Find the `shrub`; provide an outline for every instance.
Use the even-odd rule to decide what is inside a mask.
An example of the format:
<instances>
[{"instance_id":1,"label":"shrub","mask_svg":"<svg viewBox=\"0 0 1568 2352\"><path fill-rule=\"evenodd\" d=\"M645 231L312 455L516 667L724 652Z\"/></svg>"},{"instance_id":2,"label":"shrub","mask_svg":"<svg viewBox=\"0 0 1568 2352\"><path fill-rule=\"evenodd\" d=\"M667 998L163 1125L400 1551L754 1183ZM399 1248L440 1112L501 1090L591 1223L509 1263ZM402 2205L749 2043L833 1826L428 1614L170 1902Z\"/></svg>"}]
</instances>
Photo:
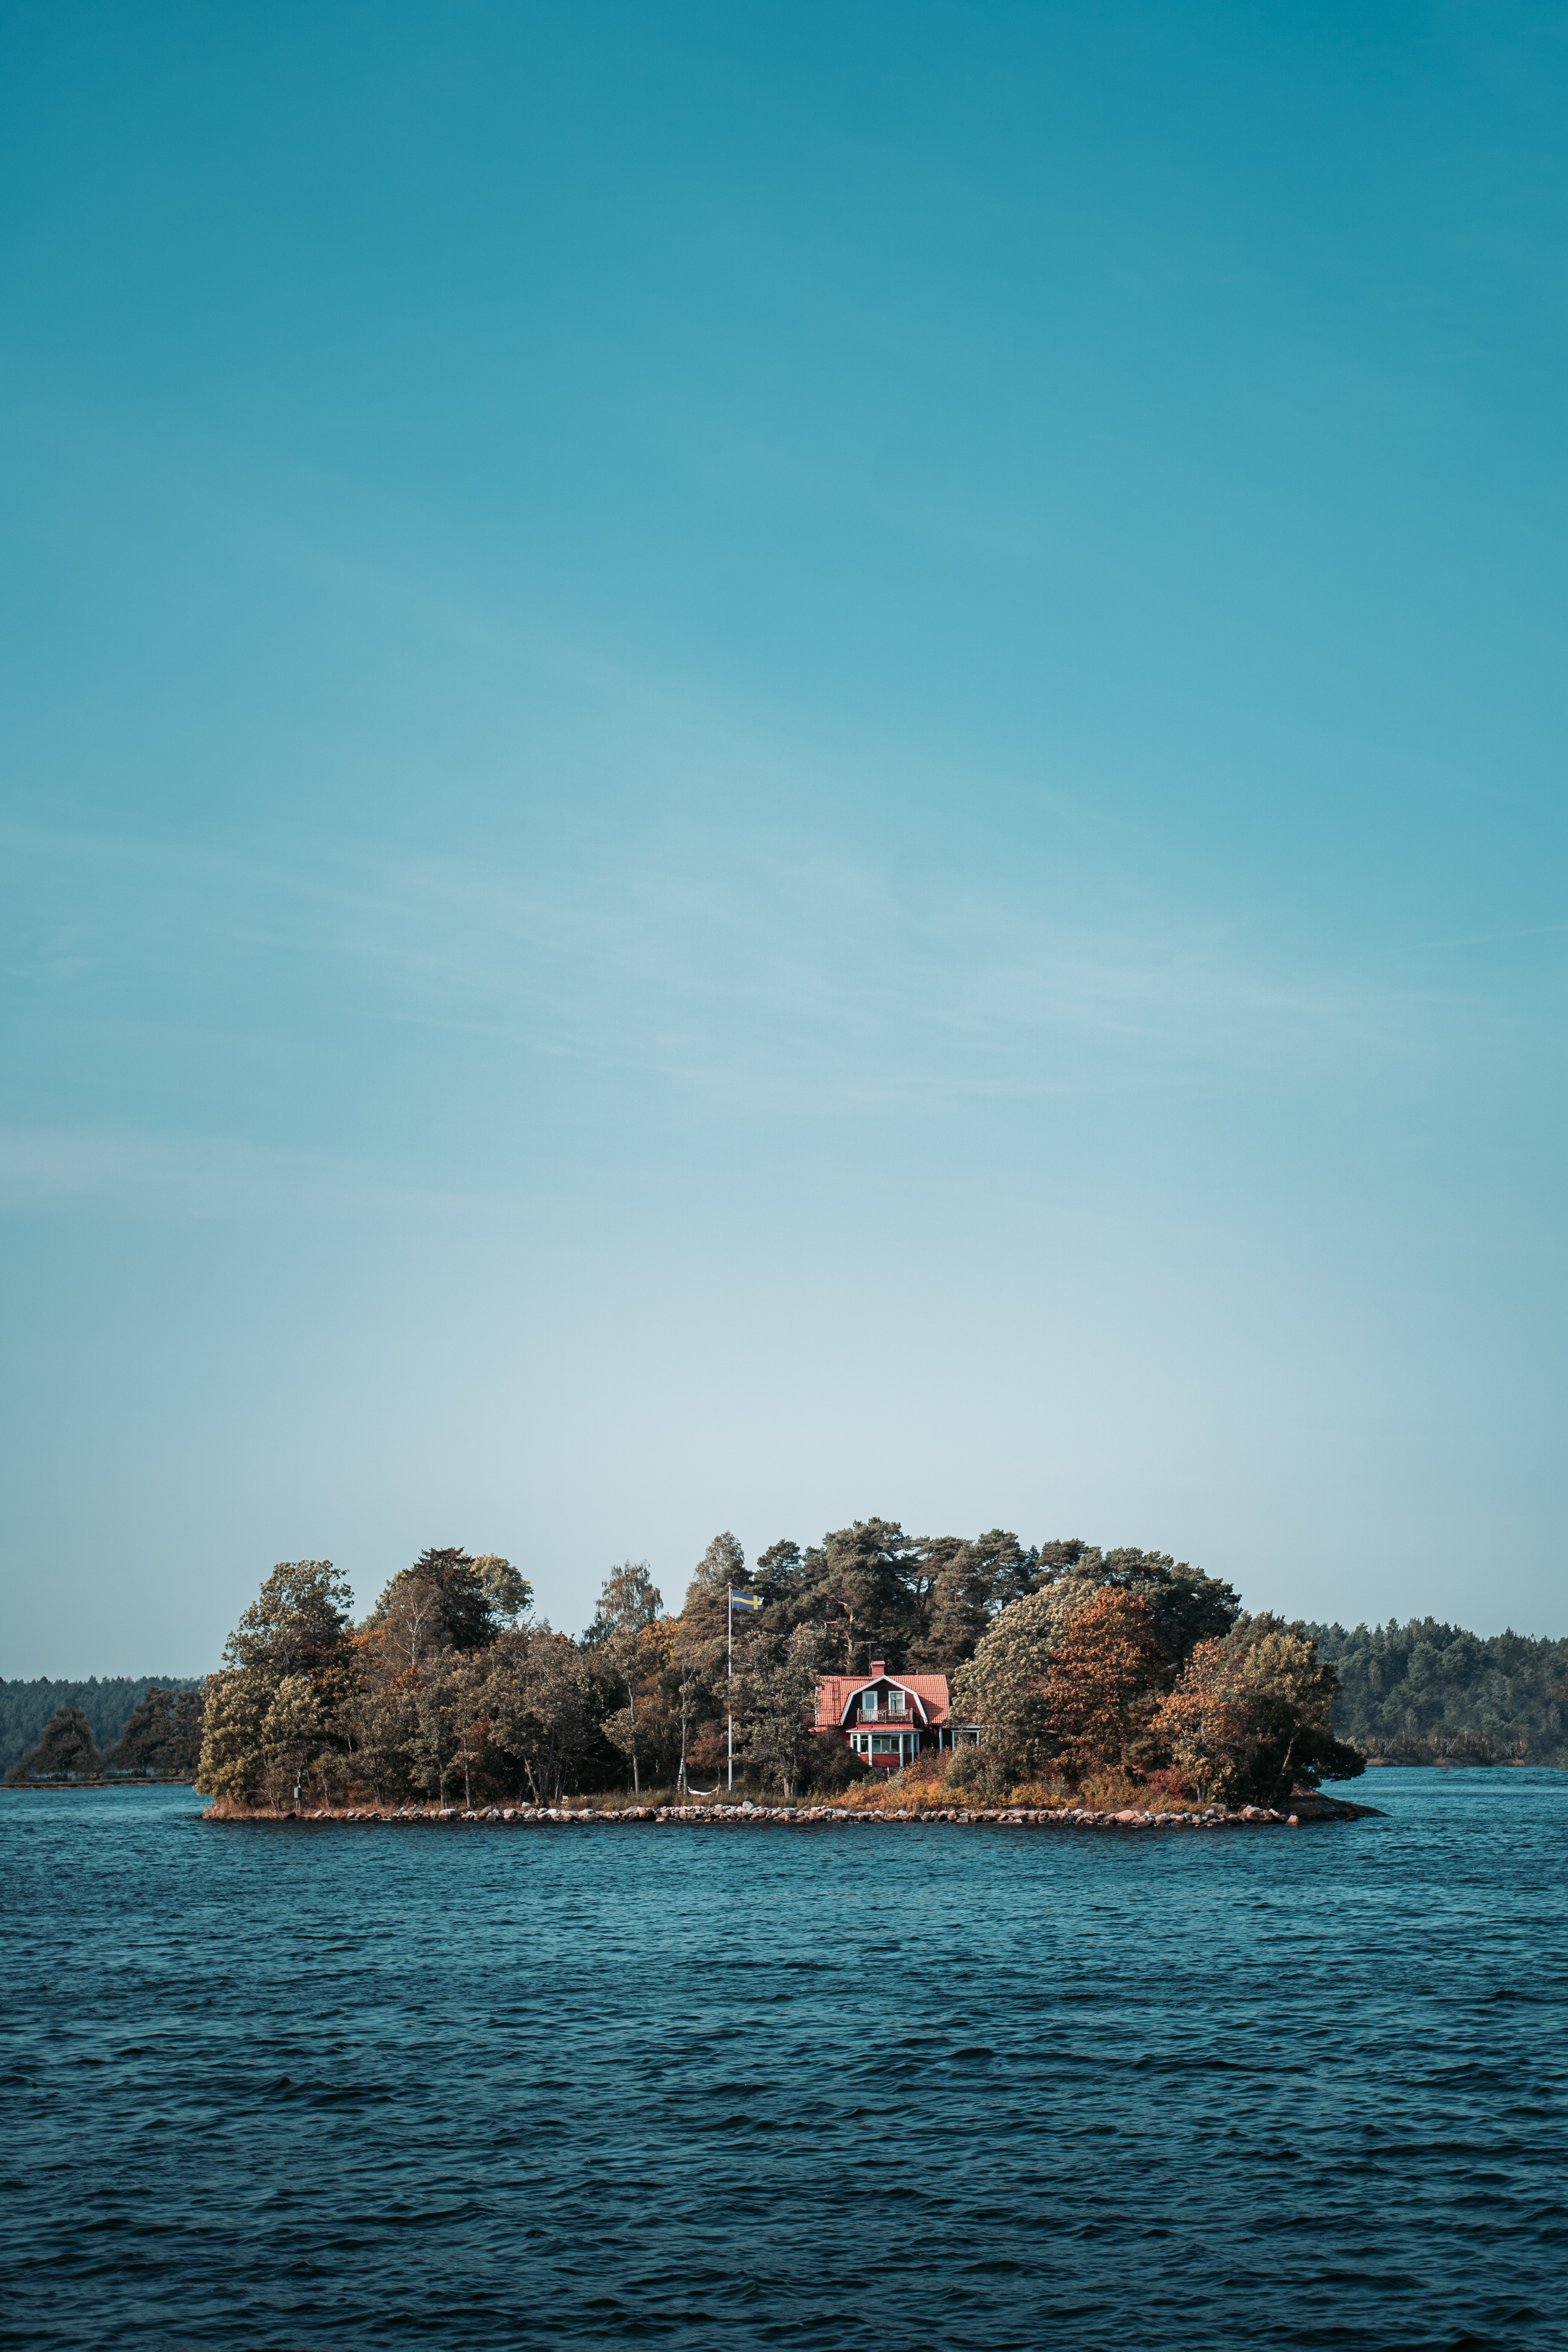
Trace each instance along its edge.
<instances>
[{"instance_id":1,"label":"shrub","mask_svg":"<svg viewBox=\"0 0 1568 2352\"><path fill-rule=\"evenodd\" d=\"M1093 1810L1111 1811L1144 1806L1146 1791L1121 1767L1106 1767L1087 1774L1079 1782L1076 1801Z\"/></svg>"},{"instance_id":2,"label":"shrub","mask_svg":"<svg viewBox=\"0 0 1568 2352\"><path fill-rule=\"evenodd\" d=\"M948 1757L942 1777L943 1792L958 1801L988 1803L999 1800L1005 1792L1010 1777L998 1756L989 1750L973 1747L965 1747L953 1750Z\"/></svg>"},{"instance_id":3,"label":"shrub","mask_svg":"<svg viewBox=\"0 0 1568 2352\"><path fill-rule=\"evenodd\" d=\"M875 1777L870 1767L840 1740L819 1736L816 1753L810 1755L805 1769L805 1785L814 1794L837 1797L839 1793L856 1788Z\"/></svg>"},{"instance_id":4,"label":"shrub","mask_svg":"<svg viewBox=\"0 0 1568 2352\"><path fill-rule=\"evenodd\" d=\"M854 1810L886 1808L897 1810L921 1803L921 1800L918 1794L891 1786L892 1776L879 1772L868 1772L860 1782L832 1794L824 1801L837 1806Z\"/></svg>"}]
</instances>

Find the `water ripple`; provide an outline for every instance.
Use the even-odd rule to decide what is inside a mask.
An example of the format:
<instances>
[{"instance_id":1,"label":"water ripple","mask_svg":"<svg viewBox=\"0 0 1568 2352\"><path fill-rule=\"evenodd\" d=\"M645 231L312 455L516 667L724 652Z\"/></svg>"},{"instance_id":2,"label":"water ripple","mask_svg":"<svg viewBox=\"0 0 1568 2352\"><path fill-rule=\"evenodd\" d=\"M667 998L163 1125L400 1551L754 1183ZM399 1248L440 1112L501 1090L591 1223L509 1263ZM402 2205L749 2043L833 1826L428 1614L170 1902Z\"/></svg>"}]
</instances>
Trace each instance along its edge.
<instances>
[{"instance_id":1,"label":"water ripple","mask_svg":"<svg viewBox=\"0 0 1568 2352\"><path fill-rule=\"evenodd\" d=\"M18 1792L0 1799L0 2110L5 2115L0 2344L209 2346L247 2352L419 2342L457 2351L527 2344L826 2347L867 2332L989 2352L1243 2347L1540 2348L1567 2345L1561 2288L1568 2227L1568 1775L1383 1773L1384 1819L1340 1828L1154 1843L931 1824L893 1837L548 1830L442 1837L411 1827L305 1836L203 1826L186 1791Z\"/></svg>"}]
</instances>

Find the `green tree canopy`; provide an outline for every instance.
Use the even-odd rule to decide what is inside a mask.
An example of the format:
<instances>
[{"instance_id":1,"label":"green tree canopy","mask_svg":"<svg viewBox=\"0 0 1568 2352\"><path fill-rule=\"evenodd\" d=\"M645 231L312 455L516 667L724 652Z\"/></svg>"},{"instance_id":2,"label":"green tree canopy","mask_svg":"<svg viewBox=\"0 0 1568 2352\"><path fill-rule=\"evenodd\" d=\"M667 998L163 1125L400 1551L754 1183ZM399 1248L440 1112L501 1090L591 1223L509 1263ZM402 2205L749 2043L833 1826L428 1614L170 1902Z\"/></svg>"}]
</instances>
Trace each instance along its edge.
<instances>
[{"instance_id":1,"label":"green tree canopy","mask_svg":"<svg viewBox=\"0 0 1568 2352\"><path fill-rule=\"evenodd\" d=\"M864 1670L873 1655L881 1657L896 1670L907 1664L911 1644L921 1631L917 1590L921 1546L897 1524L874 1517L829 1533L805 1553L788 1614L794 1622L832 1623L846 1671Z\"/></svg>"},{"instance_id":2,"label":"green tree canopy","mask_svg":"<svg viewBox=\"0 0 1568 2352\"><path fill-rule=\"evenodd\" d=\"M522 1612L531 1598L531 1586L509 1562L494 1555L471 1556L458 1547L426 1549L409 1568L398 1571L385 1588L367 1623L384 1632L391 1648L414 1659L433 1649L474 1650L490 1646L504 1622Z\"/></svg>"},{"instance_id":3,"label":"green tree canopy","mask_svg":"<svg viewBox=\"0 0 1568 2352\"><path fill-rule=\"evenodd\" d=\"M611 1570L605 1580L594 1619L584 1638L586 1647L596 1647L615 1636L636 1634L655 1622L662 1608L662 1599L647 1563L626 1561Z\"/></svg>"},{"instance_id":4,"label":"green tree canopy","mask_svg":"<svg viewBox=\"0 0 1568 2352\"><path fill-rule=\"evenodd\" d=\"M171 1691L154 1687L149 1690L128 1719L108 1761L118 1771L174 1774L194 1771L200 1758L205 1699L199 1690Z\"/></svg>"},{"instance_id":5,"label":"green tree canopy","mask_svg":"<svg viewBox=\"0 0 1568 2352\"><path fill-rule=\"evenodd\" d=\"M953 1715L959 1721L980 1725L986 1745L1021 1773L1032 1770L1058 1751L1047 1691L1051 1659L1061 1643L1068 1619L1091 1585L1058 1579L1006 1606L980 1641L972 1658L959 1668L952 1685Z\"/></svg>"},{"instance_id":6,"label":"green tree canopy","mask_svg":"<svg viewBox=\"0 0 1568 2352\"><path fill-rule=\"evenodd\" d=\"M681 1615L692 1655L703 1643L723 1645L727 1626L727 1594L730 1588L743 1591L752 1589L752 1580L748 1572L743 1549L733 1534L726 1530L712 1538L692 1573L687 1591Z\"/></svg>"},{"instance_id":7,"label":"green tree canopy","mask_svg":"<svg viewBox=\"0 0 1568 2352\"><path fill-rule=\"evenodd\" d=\"M619 1703L600 1719L605 1738L628 1757L634 1790L640 1792L641 1761L647 1748L646 1724L639 1717L639 1703L646 1700L664 1662L658 1644L649 1640L663 1604L647 1563L626 1561L611 1570L603 1586L595 1619L584 1637L584 1647L610 1681Z\"/></svg>"},{"instance_id":8,"label":"green tree canopy","mask_svg":"<svg viewBox=\"0 0 1568 2352\"><path fill-rule=\"evenodd\" d=\"M246 1673L259 1673L270 1684L296 1672L310 1673L336 1654L348 1626L351 1595L345 1580L329 1560L308 1559L278 1563L264 1582L257 1601L246 1607L222 1654L226 1667Z\"/></svg>"},{"instance_id":9,"label":"green tree canopy","mask_svg":"<svg viewBox=\"0 0 1568 2352\"><path fill-rule=\"evenodd\" d=\"M1241 1603L1232 1586L1170 1556L1127 1547L1106 1552L1075 1539L1069 1544L1041 1547L1042 1576L1048 1580L1087 1589L1100 1585L1124 1591L1145 1602L1151 1612L1154 1634L1167 1660L1172 1678L1199 1641L1226 1637L1241 1612ZM1058 1561L1047 1556L1058 1552L1065 1556Z\"/></svg>"},{"instance_id":10,"label":"green tree canopy","mask_svg":"<svg viewBox=\"0 0 1568 2352\"><path fill-rule=\"evenodd\" d=\"M480 1554L475 1563L480 1581L488 1598L491 1620L499 1631L500 1625L513 1623L532 1608L532 1585L511 1562L499 1555Z\"/></svg>"},{"instance_id":11,"label":"green tree canopy","mask_svg":"<svg viewBox=\"0 0 1568 2352\"><path fill-rule=\"evenodd\" d=\"M998 1613L1046 1584L1075 1580L1083 1594L1101 1586L1121 1591L1147 1603L1172 1676L1198 1639L1224 1638L1240 1607L1230 1586L1169 1555L1128 1547L1107 1552L1075 1537L1027 1547L1012 1529L992 1528L975 1537L910 1536L896 1523L873 1517L831 1532L803 1552L793 1539L781 1539L759 1556L753 1585L768 1602L770 1626L816 1623L823 1635L824 1664L860 1671L879 1655L894 1669L952 1668L972 1656ZM705 1585L721 1603L724 1580L716 1562Z\"/></svg>"},{"instance_id":12,"label":"green tree canopy","mask_svg":"<svg viewBox=\"0 0 1568 2352\"><path fill-rule=\"evenodd\" d=\"M1343 1685L1335 1717L1336 1732L1368 1754L1425 1762L1451 1758L1482 1762L1495 1757L1568 1764L1568 1640L1521 1636L1510 1631L1486 1637L1430 1617L1376 1626L1310 1625L1309 1629Z\"/></svg>"},{"instance_id":13,"label":"green tree canopy","mask_svg":"<svg viewBox=\"0 0 1568 2352\"><path fill-rule=\"evenodd\" d=\"M754 1651L733 1685L737 1750L745 1761L770 1778L776 1778L785 1797L794 1797L814 1752L818 1737L812 1727L817 1677L817 1636L807 1623Z\"/></svg>"},{"instance_id":14,"label":"green tree canopy","mask_svg":"<svg viewBox=\"0 0 1568 2352\"><path fill-rule=\"evenodd\" d=\"M225 1667L208 1678L205 1694L203 1742L197 1774L198 1787L209 1796L235 1805L249 1805L258 1792L263 1774L262 1729L272 1695L260 1672Z\"/></svg>"},{"instance_id":15,"label":"green tree canopy","mask_svg":"<svg viewBox=\"0 0 1568 2352\"><path fill-rule=\"evenodd\" d=\"M6 1780L18 1783L31 1778L73 1777L84 1780L100 1777L103 1766L86 1714L77 1706L60 1707L49 1720L37 1745L8 1770Z\"/></svg>"},{"instance_id":16,"label":"green tree canopy","mask_svg":"<svg viewBox=\"0 0 1568 2352\"><path fill-rule=\"evenodd\" d=\"M497 1758L503 1760L521 1794L526 1792L539 1804L557 1803L564 1789L596 1754L604 1690L588 1659L574 1642L543 1625L503 1633L492 1653L489 1703L491 1712L491 1734Z\"/></svg>"},{"instance_id":17,"label":"green tree canopy","mask_svg":"<svg viewBox=\"0 0 1568 2352\"><path fill-rule=\"evenodd\" d=\"M226 1643L223 1668L207 1682L197 1782L208 1793L239 1804L250 1803L259 1791L277 1811L285 1780L290 1789L327 1734L329 1716L353 1670L353 1652L347 1640L351 1595L344 1579L329 1560L310 1559L277 1564Z\"/></svg>"},{"instance_id":18,"label":"green tree canopy","mask_svg":"<svg viewBox=\"0 0 1568 2352\"><path fill-rule=\"evenodd\" d=\"M918 1622L909 1643L907 1663L912 1667L947 1668L971 1656L990 1624L998 1591L1003 1589L994 1559L987 1556L988 1538L977 1542L949 1537L929 1539L920 1549L918 1571L911 1579ZM1008 1598L1015 1597L1008 1580Z\"/></svg>"}]
</instances>

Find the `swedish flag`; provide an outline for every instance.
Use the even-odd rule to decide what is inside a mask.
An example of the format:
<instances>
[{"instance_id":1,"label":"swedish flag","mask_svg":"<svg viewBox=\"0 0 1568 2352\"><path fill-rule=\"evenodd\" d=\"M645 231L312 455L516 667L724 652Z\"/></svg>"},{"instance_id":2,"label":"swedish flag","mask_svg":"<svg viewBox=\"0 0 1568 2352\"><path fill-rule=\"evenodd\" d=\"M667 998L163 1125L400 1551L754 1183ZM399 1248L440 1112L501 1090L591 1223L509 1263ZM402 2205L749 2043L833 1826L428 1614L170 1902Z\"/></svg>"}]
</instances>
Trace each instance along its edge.
<instances>
[{"instance_id":1,"label":"swedish flag","mask_svg":"<svg viewBox=\"0 0 1568 2352\"><path fill-rule=\"evenodd\" d=\"M755 1612L759 1612L764 1608L764 1602L761 1598L752 1594L737 1592L731 1589L729 1596L731 1607Z\"/></svg>"}]
</instances>

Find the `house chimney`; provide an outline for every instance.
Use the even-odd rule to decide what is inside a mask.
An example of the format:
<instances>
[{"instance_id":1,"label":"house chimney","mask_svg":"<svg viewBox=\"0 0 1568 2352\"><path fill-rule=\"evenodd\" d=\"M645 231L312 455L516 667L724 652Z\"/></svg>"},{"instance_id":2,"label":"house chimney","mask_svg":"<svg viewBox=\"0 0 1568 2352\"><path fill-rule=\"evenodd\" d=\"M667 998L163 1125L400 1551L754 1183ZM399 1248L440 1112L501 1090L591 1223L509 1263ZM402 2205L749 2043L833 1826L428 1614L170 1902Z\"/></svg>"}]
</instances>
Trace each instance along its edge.
<instances>
[{"instance_id":1,"label":"house chimney","mask_svg":"<svg viewBox=\"0 0 1568 2352\"><path fill-rule=\"evenodd\" d=\"M885 1661L873 1660L870 1664L870 1674L873 1678L879 1678L885 1674Z\"/></svg>"}]
</instances>

